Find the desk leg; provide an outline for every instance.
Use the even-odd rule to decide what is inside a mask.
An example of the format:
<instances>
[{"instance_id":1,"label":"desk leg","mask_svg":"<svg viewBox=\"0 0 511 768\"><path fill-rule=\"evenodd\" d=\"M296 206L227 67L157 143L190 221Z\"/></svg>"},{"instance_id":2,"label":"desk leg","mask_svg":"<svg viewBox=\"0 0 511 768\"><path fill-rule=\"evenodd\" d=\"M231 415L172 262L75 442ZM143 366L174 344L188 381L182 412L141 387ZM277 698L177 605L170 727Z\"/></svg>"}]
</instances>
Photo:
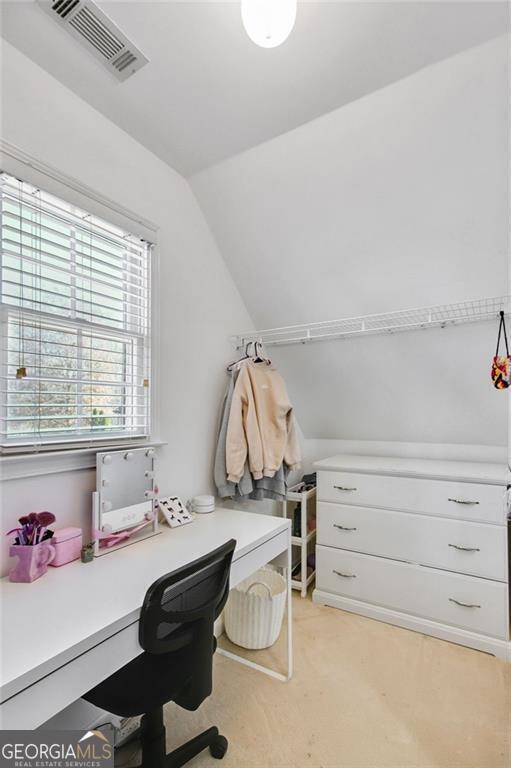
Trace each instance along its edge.
<instances>
[{"instance_id":1,"label":"desk leg","mask_svg":"<svg viewBox=\"0 0 511 768\"><path fill-rule=\"evenodd\" d=\"M286 581L287 579L287 665L287 680L291 679L293 672L293 633L292 610L292 545L289 541L287 556Z\"/></svg>"},{"instance_id":2,"label":"desk leg","mask_svg":"<svg viewBox=\"0 0 511 768\"><path fill-rule=\"evenodd\" d=\"M268 667L256 663L239 655L226 650L218 646L216 652L225 657L268 675L281 681L285 682L291 679L293 671L293 645L292 622L292 586L291 582L292 572L292 551L291 542L289 542L287 553L284 553L273 561L274 563L284 557L286 562L285 567L287 587L287 617L286 638L287 642L286 646L287 650L287 674L285 675Z\"/></svg>"}]
</instances>

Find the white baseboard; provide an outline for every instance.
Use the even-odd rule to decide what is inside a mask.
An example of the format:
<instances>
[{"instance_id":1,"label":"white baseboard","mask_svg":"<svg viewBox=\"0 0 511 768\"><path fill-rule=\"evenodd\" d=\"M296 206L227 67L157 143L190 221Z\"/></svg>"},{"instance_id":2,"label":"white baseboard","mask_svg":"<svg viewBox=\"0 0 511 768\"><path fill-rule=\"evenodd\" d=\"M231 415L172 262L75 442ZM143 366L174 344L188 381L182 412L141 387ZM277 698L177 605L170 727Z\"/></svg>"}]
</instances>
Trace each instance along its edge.
<instances>
[{"instance_id":1,"label":"white baseboard","mask_svg":"<svg viewBox=\"0 0 511 768\"><path fill-rule=\"evenodd\" d=\"M313 593L313 602L317 604L326 605L362 615L366 617L432 636L443 640L465 646L494 655L504 660L511 662L511 642L478 634L465 630L367 603L315 589Z\"/></svg>"}]
</instances>

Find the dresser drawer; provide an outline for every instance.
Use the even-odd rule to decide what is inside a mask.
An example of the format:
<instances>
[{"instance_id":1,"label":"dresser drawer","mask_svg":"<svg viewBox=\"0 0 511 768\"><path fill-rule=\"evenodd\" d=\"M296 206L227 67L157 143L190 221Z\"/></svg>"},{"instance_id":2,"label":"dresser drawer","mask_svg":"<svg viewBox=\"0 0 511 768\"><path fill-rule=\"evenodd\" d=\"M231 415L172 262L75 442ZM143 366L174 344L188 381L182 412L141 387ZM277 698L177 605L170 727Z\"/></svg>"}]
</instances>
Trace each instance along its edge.
<instances>
[{"instance_id":1,"label":"dresser drawer","mask_svg":"<svg viewBox=\"0 0 511 768\"><path fill-rule=\"evenodd\" d=\"M459 482L339 472L319 471L318 476L318 500L353 505L398 510L491 523L504 523L506 519L505 487L501 486Z\"/></svg>"},{"instance_id":2,"label":"dresser drawer","mask_svg":"<svg viewBox=\"0 0 511 768\"><path fill-rule=\"evenodd\" d=\"M507 531L505 526L490 525L415 514L320 502L317 509L317 544L426 565L443 569L506 582L508 578L507 543Z\"/></svg>"},{"instance_id":3,"label":"dresser drawer","mask_svg":"<svg viewBox=\"0 0 511 768\"><path fill-rule=\"evenodd\" d=\"M474 577L450 573L434 569L331 548L318 545L316 549L317 568L316 577L317 589L335 594L408 613L482 634L504 639L508 637L507 585Z\"/></svg>"},{"instance_id":4,"label":"dresser drawer","mask_svg":"<svg viewBox=\"0 0 511 768\"><path fill-rule=\"evenodd\" d=\"M417 562L417 537L414 531L418 515L323 502L317 502L317 544L344 549L411 562Z\"/></svg>"},{"instance_id":5,"label":"dresser drawer","mask_svg":"<svg viewBox=\"0 0 511 768\"><path fill-rule=\"evenodd\" d=\"M418 524L413 536L417 551L417 562L426 565L458 573L473 575L506 583L509 577L507 527L468 522L450 519L433 518L417 515L413 518Z\"/></svg>"},{"instance_id":6,"label":"dresser drawer","mask_svg":"<svg viewBox=\"0 0 511 768\"><path fill-rule=\"evenodd\" d=\"M417 599L416 577L418 568L413 565L357 553L338 550L328 547L316 545L316 588L321 591L329 592L399 610L410 611Z\"/></svg>"},{"instance_id":7,"label":"dresser drawer","mask_svg":"<svg viewBox=\"0 0 511 768\"><path fill-rule=\"evenodd\" d=\"M507 585L482 579L425 568L419 568L418 588L420 592L418 600L422 617L490 636L507 639L509 634L508 595Z\"/></svg>"}]
</instances>

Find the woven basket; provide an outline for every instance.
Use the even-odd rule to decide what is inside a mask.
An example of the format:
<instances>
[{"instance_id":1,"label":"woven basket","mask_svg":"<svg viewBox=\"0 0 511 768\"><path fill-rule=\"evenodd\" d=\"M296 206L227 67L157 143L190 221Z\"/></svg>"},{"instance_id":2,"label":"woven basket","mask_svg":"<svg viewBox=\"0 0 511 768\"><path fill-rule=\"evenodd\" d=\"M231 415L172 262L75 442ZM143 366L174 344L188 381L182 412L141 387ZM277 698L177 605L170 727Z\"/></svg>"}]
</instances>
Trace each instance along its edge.
<instances>
[{"instance_id":1,"label":"woven basket","mask_svg":"<svg viewBox=\"0 0 511 768\"><path fill-rule=\"evenodd\" d=\"M279 573L264 567L243 581L231 591L225 610L224 618L226 634L231 642L248 649L260 649L269 647L275 643L279 636L284 614L286 599L286 581Z\"/></svg>"}]
</instances>

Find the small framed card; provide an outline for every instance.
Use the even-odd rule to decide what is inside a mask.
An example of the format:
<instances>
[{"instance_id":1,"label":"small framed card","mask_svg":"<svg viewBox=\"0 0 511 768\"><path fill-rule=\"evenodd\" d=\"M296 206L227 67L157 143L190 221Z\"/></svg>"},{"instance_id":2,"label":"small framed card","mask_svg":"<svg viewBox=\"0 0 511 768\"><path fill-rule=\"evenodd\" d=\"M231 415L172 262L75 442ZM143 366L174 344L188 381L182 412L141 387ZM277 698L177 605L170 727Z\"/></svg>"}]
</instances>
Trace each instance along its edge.
<instances>
[{"instance_id":1,"label":"small framed card","mask_svg":"<svg viewBox=\"0 0 511 768\"><path fill-rule=\"evenodd\" d=\"M159 509L165 518L166 521L171 528L178 527L193 521L193 517L189 511L188 511L179 497L175 496L176 497L166 497L159 500L158 503Z\"/></svg>"}]
</instances>

